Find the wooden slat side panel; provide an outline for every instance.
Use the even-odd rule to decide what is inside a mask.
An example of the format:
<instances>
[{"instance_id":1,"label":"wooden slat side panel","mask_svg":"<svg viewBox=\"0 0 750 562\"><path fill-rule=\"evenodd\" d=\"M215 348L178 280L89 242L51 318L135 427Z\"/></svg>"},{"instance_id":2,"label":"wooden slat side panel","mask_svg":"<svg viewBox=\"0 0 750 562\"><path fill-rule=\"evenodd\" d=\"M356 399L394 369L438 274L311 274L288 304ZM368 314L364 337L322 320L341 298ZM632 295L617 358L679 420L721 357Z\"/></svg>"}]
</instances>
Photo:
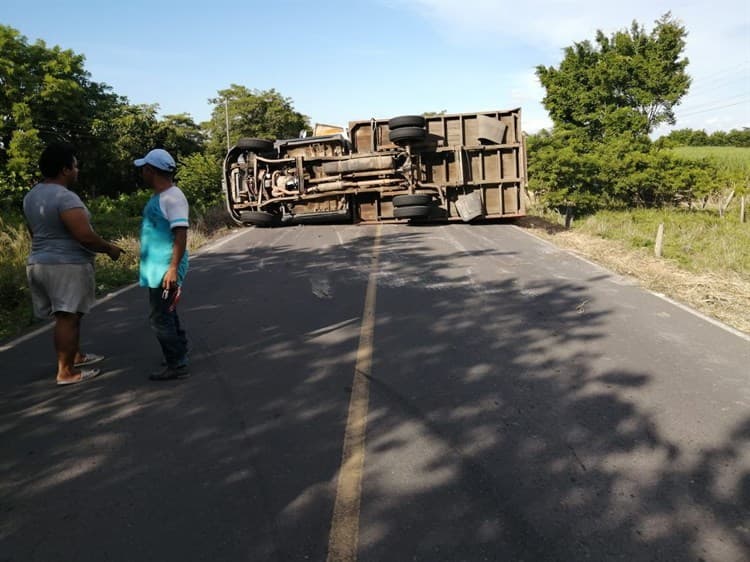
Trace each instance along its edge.
<instances>
[{"instance_id":1,"label":"wooden slat side panel","mask_svg":"<svg viewBox=\"0 0 750 562\"><path fill-rule=\"evenodd\" d=\"M351 142L352 142L354 152L368 152L372 142L372 133L369 124L359 124L353 125L350 131Z\"/></svg>"},{"instance_id":2,"label":"wooden slat side panel","mask_svg":"<svg viewBox=\"0 0 750 562\"><path fill-rule=\"evenodd\" d=\"M491 187L489 188L484 188L483 192L485 205L485 210L487 214L498 214L502 213L500 192L502 188L500 187Z\"/></svg>"},{"instance_id":3,"label":"wooden slat side panel","mask_svg":"<svg viewBox=\"0 0 750 562\"><path fill-rule=\"evenodd\" d=\"M495 180L497 181L502 178L502 170L500 166L500 160L498 151L484 154L484 175L482 179L487 180Z\"/></svg>"},{"instance_id":4,"label":"wooden slat side panel","mask_svg":"<svg viewBox=\"0 0 750 562\"><path fill-rule=\"evenodd\" d=\"M518 151L515 149L502 152L502 177L518 177L520 176L517 164L518 163L517 156Z\"/></svg>"},{"instance_id":5,"label":"wooden slat side panel","mask_svg":"<svg viewBox=\"0 0 750 562\"><path fill-rule=\"evenodd\" d=\"M453 146L462 145L463 137L461 123L459 117L446 119L446 138L445 136L446 145Z\"/></svg>"},{"instance_id":6,"label":"wooden slat side panel","mask_svg":"<svg viewBox=\"0 0 750 562\"><path fill-rule=\"evenodd\" d=\"M518 185L507 185L503 187L503 214L510 214L519 212L520 208L519 201L519 189Z\"/></svg>"}]
</instances>

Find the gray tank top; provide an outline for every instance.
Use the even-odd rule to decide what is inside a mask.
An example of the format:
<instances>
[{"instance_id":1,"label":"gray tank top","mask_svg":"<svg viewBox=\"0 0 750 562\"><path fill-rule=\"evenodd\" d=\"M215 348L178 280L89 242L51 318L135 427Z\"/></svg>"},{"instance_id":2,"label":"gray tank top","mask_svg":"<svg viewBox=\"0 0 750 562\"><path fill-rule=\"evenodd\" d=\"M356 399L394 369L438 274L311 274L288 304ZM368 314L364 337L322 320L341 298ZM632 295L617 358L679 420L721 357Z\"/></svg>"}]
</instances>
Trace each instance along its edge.
<instances>
[{"instance_id":1,"label":"gray tank top","mask_svg":"<svg viewBox=\"0 0 750 562\"><path fill-rule=\"evenodd\" d=\"M33 234L31 252L27 262L29 264L94 263L94 253L88 250L75 240L65 226L60 217L60 212L75 208L83 208L90 219L90 213L78 195L61 185L56 184L40 183L33 187L23 200L23 211Z\"/></svg>"}]
</instances>

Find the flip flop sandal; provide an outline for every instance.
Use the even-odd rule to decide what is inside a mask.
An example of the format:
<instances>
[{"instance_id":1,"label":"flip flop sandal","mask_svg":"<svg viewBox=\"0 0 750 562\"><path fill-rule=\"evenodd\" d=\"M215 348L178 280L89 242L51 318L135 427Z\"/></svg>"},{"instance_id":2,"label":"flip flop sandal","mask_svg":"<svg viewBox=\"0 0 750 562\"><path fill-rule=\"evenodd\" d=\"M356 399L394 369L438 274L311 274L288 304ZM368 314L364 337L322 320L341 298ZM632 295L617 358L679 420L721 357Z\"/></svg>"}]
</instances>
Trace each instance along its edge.
<instances>
[{"instance_id":1,"label":"flip flop sandal","mask_svg":"<svg viewBox=\"0 0 750 562\"><path fill-rule=\"evenodd\" d=\"M74 363L74 367L80 367L90 365L98 362L103 360L105 356L90 353L86 353L82 361Z\"/></svg>"},{"instance_id":2,"label":"flip flop sandal","mask_svg":"<svg viewBox=\"0 0 750 562\"><path fill-rule=\"evenodd\" d=\"M58 386L69 385L81 383L92 379L96 377L101 373L101 369L83 369L80 374L80 378L72 380L58 380L57 383Z\"/></svg>"}]
</instances>

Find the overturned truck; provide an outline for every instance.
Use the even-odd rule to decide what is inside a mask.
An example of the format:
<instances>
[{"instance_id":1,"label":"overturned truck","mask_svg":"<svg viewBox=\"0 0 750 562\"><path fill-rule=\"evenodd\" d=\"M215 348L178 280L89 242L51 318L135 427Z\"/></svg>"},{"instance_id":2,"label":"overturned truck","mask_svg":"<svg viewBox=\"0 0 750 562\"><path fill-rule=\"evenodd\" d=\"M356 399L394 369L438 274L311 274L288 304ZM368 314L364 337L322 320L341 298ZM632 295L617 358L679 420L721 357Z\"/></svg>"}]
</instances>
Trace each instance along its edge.
<instances>
[{"instance_id":1,"label":"overturned truck","mask_svg":"<svg viewBox=\"0 0 750 562\"><path fill-rule=\"evenodd\" d=\"M524 216L525 209L526 159L525 144L520 122L521 109L427 116L412 115L350 122L348 134L318 128L313 136L272 141L245 137L229 150L224 161L222 186L228 212L237 224L264 226L336 222L445 221Z\"/></svg>"}]
</instances>

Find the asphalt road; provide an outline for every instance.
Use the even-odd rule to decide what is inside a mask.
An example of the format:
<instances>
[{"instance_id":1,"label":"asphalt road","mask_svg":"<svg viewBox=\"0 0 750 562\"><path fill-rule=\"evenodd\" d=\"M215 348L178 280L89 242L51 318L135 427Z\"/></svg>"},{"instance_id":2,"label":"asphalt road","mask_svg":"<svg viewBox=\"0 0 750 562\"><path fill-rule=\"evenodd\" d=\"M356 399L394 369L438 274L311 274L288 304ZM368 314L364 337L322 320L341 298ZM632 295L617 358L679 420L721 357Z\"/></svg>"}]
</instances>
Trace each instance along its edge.
<instances>
[{"instance_id":1,"label":"asphalt road","mask_svg":"<svg viewBox=\"0 0 750 562\"><path fill-rule=\"evenodd\" d=\"M62 389L54 386L54 360L49 330L1 348L0 368L0 561L278 561L356 559L361 561L750 560L750 339L636 287L632 282L504 224L427 226L320 226L241 230L193 259L180 307L192 342L192 378L157 384L145 378L159 363L158 347L146 321L147 297L140 288L129 289L100 304L83 321L84 350L106 355L100 379Z\"/></svg>"}]
</instances>

